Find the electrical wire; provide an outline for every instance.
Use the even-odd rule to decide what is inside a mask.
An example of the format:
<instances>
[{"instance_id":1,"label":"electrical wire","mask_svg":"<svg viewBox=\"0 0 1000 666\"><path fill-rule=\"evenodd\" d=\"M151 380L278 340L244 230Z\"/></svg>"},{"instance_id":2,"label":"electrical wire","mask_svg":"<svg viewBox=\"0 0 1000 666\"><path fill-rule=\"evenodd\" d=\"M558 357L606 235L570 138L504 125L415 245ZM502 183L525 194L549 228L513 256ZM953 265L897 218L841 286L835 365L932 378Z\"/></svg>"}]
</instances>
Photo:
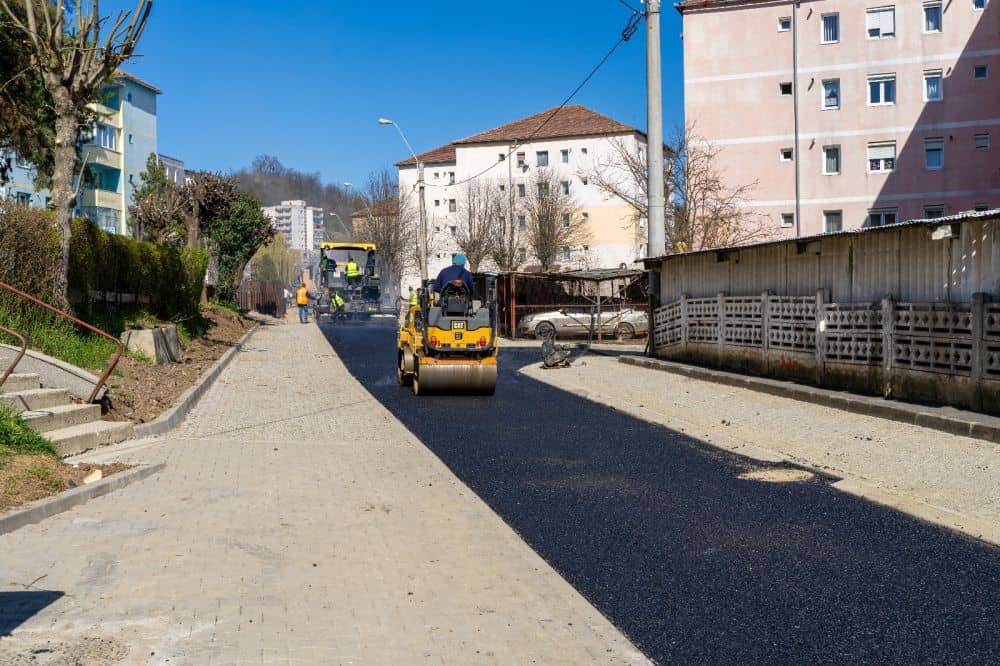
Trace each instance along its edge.
<instances>
[{"instance_id":1,"label":"electrical wire","mask_svg":"<svg viewBox=\"0 0 1000 666\"><path fill-rule=\"evenodd\" d=\"M513 144L510 150L506 155L505 160L509 158L522 145L528 143L564 108L569 104L586 84L591 80L622 44L630 40L637 30L644 15L632 8L633 13L620 33L620 37L584 78L562 102L531 134ZM502 162L502 160L492 164L476 174L455 182L446 184L432 184L424 183L424 188L437 187L443 188L462 185L472 181L484 175Z\"/></svg>"}]
</instances>

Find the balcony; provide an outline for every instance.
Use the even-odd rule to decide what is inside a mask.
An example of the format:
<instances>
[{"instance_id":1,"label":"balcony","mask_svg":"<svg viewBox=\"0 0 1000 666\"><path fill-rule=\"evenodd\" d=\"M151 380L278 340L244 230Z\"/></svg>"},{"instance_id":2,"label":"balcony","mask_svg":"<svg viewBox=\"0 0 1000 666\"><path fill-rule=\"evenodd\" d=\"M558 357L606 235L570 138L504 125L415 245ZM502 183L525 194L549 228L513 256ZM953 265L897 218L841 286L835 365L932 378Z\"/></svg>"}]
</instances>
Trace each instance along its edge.
<instances>
[{"instance_id":1,"label":"balcony","mask_svg":"<svg viewBox=\"0 0 1000 666\"><path fill-rule=\"evenodd\" d=\"M106 208L119 210L122 204L121 193L98 189L84 189L80 195L80 199L79 206L83 208Z\"/></svg>"},{"instance_id":2,"label":"balcony","mask_svg":"<svg viewBox=\"0 0 1000 666\"><path fill-rule=\"evenodd\" d=\"M87 164L96 164L110 167L117 170L121 168L121 154L111 150L94 145L84 145L82 148L83 158Z\"/></svg>"},{"instance_id":3,"label":"balcony","mask_svg":"<svg viewBox=\"0 0 1000 666\"><path fill-rule=\"evenodd\" d=\"M97 113L99 121L118 128L122 128L122 119L121 114L118 110L99 103L92 103L87 106Z\"/></svg>"}]
</instances>

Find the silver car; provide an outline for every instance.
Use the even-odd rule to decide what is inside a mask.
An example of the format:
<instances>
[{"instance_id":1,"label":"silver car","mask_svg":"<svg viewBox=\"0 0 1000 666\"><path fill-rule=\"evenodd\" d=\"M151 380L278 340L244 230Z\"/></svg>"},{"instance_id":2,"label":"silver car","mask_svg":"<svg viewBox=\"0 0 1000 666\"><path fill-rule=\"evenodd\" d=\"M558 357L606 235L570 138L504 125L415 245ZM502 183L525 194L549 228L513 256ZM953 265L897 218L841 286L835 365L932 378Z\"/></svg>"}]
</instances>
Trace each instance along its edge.
<instances>
[{"instance_id":1,"label":"silver car","mask_svg":"<svg viewBox=\"0 0 1000 666\"><path fill-rule=\"evenodd\" d=\"M588 308L566 308L563 309L530 314L523 317L519 322L518 329L519 334L533 336L541 339L559 337L588 337L591 325L591 314ZM619 339L630 339L648 334L648 320L645 311L626 308L620 310L616 309L602 310L599 321L595 321L595 335L598 331L605 336L613 336Z\"/></svg>"}]
</instances>

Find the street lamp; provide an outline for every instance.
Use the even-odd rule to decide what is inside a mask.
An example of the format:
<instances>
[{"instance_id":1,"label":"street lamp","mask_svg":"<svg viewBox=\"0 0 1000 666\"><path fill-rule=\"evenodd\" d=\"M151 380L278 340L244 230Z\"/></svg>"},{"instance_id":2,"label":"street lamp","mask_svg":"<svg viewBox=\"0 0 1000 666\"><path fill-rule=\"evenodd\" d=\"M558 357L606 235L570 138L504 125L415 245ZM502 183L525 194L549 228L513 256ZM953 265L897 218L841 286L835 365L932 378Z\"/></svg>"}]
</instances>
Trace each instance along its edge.
<instances>
[{"instance_id":1,"label":"street lamp","mask_svg":"<svg viewBox=\"0 0 1000 666\"><path fill-rule=\"evenodd\" d=\"M390 119L380 117L377 122L382 126L391 125L395 127L414 160L418 169L419 211L419 252L421 279L421 286L425 285L428 279L428 245L425 206L424 185L424 165L419 159L398 124Z\"/></svg>"}]
</instances>

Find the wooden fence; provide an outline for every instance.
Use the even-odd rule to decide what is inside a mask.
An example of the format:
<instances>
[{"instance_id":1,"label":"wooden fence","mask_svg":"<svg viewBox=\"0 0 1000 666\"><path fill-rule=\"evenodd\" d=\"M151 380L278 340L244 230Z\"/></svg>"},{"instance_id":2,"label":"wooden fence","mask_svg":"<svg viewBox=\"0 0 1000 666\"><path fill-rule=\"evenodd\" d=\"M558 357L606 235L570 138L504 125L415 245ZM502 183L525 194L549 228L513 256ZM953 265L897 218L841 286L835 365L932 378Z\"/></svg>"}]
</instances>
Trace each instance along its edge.
<instances>
[{"instance_id":1,"label":"wooden fence","mask_svg":"<svg viewBox=\"0 0 1000 666\"><path fill-rule=\"evenodd\" d=\"M236 293L237 307L242 311L253 311L279 318L284 317L286 312L286 302L284 296L284 285L280 282L265 282L247 281L240 286Z\"/></svg>"}]
</instances>

